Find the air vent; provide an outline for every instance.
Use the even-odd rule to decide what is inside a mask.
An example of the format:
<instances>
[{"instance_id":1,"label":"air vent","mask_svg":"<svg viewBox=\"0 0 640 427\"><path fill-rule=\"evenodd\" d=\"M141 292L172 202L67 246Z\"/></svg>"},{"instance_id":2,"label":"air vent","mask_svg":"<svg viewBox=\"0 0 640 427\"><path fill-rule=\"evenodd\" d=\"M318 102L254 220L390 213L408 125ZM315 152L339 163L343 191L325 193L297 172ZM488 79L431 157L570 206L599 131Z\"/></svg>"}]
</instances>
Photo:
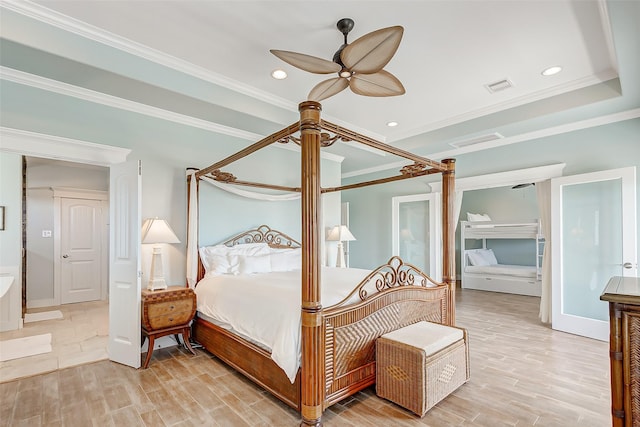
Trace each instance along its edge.
<instances>
[{"instance_id":1,"label":"air vent","mask_svg":"<svg viewBox=\"0 0 640 427\"><path fill-rule=\"evenodd\" d=\"M510 88L514 86L513 85L512 83L509 79L505 78L505 79L491 83L485 85L485 86L490 93L493 93L505 90Z\"/></svg>"},{"instance_id":2,"label":"air vent","mask_svg":"<svg viewBox=\"0 0 640 427\"><path fill-rule=\"evenodd\" d=\"M483 135L465 140L457 141L448 144L456 148L460 148L469 146L481 143L495 140L504 138L505 137L496 132L491 134Z\"/></svg>"}]
</instances>

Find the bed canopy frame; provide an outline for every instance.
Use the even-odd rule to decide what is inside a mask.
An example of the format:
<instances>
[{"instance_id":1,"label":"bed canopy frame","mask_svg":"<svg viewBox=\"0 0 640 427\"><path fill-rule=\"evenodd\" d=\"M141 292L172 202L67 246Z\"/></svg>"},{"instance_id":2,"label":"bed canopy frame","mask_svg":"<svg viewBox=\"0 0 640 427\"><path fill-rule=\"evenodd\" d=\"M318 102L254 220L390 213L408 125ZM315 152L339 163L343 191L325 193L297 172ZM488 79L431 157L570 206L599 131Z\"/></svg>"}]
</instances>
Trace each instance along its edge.
<instances>
[{"instance_id":1,"label":"bed canopy frame","mask_svg":"<svg viewBox=\"0 0 640 427\"><path fill-rule=\"evenodd\" d=\"M301 192L302 228L301 233L302 257L301 286L302 290L301 311L301 344L302 350L300 376L301 383L299 408L302 417L301 426L322 426L322 414L327 405L325 385L325 358L319 356L325 352L325 339L323 327L323 309L320 293L321 260L320 251L323 234L321 217L321 194L385 183L438 173L442 173L442 225L443 275L441 283L448 288L442 324L455 325L455 233L453 213L455 170L455 159L446 159L441 162L428 159L383 143L321 119L321 104L314 101L305 101L299 104L300 121L281 130L208 167L195 172L196 187L202 177L208 177L220 182L237 185L297 192ZM413 163L401 168L399 175L331 188L322 188L320 177L321 148L329 146L340 140L357 142L412 161ZM290 187L238 180L233 174L222 171L224 167L274 143L295 143L301 147L301 187Z\"/></svg>"}]
</instances>

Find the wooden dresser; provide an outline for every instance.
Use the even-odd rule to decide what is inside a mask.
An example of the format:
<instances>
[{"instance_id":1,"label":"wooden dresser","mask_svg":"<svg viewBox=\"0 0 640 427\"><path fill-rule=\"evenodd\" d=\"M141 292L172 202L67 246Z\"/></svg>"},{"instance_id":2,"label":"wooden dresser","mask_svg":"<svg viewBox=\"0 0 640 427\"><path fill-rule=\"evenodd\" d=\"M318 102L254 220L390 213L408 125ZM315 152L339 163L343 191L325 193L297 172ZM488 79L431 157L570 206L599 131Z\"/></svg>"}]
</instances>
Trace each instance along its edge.
<instances>
[{"instance_id":1,"label":"wooden dresser","mask_svg":"<svg viewBox=\"0 0 640 427\"><path fill-rule=\"evenodd\" d=\"M640 278L615 276L610 279L600 299L609 302L610 320L610 347L612 422L612 427L640 427Z\"/></svg>"},{"instance_id":2,"label":"wooden dresser","mask_svg":"<svg viewBox=\"0 0 640 427\"><path fill-rule=\"evenodd\" d=\"M194 354L196 354L190 344L190 323L196 312L196 295L192 289L180 286L171 286L166 289L153 291L147 290L142 290L141 315L143 336L149 338L149 345L146 358L142 367L147 368L153 352L155 338L172 334L176 335L176 341L180 344L177 335L181 334L186 348Z\"/></svg>"}]
</instances>

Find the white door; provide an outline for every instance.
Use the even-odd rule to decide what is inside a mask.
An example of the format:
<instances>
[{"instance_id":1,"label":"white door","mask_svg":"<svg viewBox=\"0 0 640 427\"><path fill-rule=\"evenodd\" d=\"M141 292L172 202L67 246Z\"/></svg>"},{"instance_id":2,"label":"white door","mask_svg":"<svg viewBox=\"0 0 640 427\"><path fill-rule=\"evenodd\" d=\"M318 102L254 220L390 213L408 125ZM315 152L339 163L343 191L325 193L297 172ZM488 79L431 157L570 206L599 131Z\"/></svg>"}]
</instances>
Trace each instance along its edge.
<instances>
[{"instance_id":1,"label":"white door","mask_svg":"<svg viewBox=\"0 0 640 427\"><path fill-rule=\"evenodd\" d=\"M140 256L141 239L140 234L140 190L141 182L140 165L138 161L131 161L124 163L110 166L110 264L109 287L109 342L108 351L110 360L136 368L140 367L140 327L141 322L140 305L141 301Z\"/></svg>"},{"instance_id":2,"label":"white door","mask_svg":"<svg viewBox=\"0 0 640 427\"><path fill-rule=\"evenodd\" d=\"M98 200L67 198L62 198L60 202L61 213L60 244L61 304L100 300L102 292L102 228L102 202Z\"/></svg>"},{"instance_id":3,"label":"white door","mask_svg":"<svg viewBox=\"0 0 640 427\"><path fill-rule=\"evenodd\" d=\"M436 280L441 280L441 247L440 230L441 226L440 219L440 193L435 193L426 194L392 197L392 247L393 255L397 255L405 262L415 266Z\"/></svg>"},{"instance_id":4,"label":"white door","mask_svg":"<svg viewBox=\"0 0 640 427\"><path fill-rule=\"evenodd\" d=\"M552 328L605 341L609 338L609 320L608 303L598 299L611 276L637 276L636 229L636 187L635 168L631 167L551 179L552 271Z\"/></svg>"}]
</instances>

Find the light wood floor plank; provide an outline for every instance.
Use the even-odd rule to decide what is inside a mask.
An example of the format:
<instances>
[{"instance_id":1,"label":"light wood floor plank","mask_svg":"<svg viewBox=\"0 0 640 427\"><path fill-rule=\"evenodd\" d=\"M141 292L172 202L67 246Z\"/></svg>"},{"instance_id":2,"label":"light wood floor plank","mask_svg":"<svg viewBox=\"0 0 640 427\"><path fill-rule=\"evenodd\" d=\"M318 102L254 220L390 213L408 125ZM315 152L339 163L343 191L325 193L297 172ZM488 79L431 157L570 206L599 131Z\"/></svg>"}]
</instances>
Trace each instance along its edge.
<instances>
[{"instance_id":1,"label":"light wood floor plank","mask_svg":"<svg viewBox=\"0 0 640 427\"><path fill-rule=\"evenodd\" d=\"M326 427L359 427L389 425L404 427L503 426L528 427L605 427L611 424L610 414L608 344L552 330L537 320L539 298L466 290L457 293L457 324L468 329L470 339L471 380L435 406L422 419L390 402L376 396L373 386L326 409L323 418ZM216 359L200 349L195 357L179 347L155 350L149 369L135 370L106 360L0 384L0 415L3 426L124 426L135 425L161 427L212 426L299 426L299 415Z\"/></svg>"}]
</instances>

